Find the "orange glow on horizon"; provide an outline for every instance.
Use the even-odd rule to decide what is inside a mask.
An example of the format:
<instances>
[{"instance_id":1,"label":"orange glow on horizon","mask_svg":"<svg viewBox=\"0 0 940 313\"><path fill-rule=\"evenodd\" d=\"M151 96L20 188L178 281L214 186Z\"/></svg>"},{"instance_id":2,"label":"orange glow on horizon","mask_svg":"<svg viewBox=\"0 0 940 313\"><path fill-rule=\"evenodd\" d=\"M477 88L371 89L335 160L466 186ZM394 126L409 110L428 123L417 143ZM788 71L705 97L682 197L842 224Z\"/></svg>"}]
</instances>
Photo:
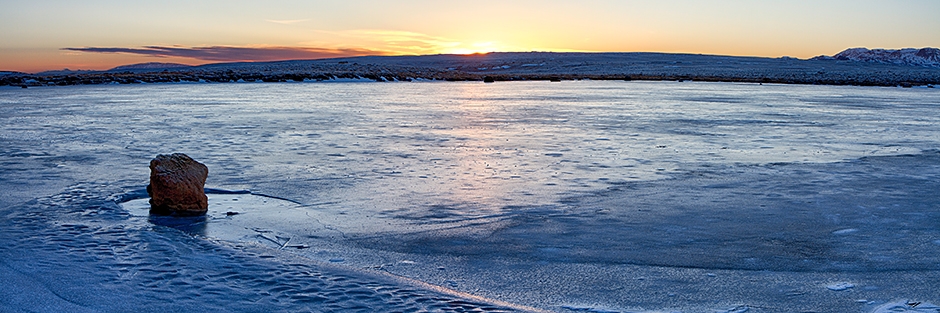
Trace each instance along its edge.
<instances>
[{"instance_id":1,"label":"orange glow on horizon","mask_svg":"<svg viewBox=\"0 0 940 313\"><path fill-rule=\"evenodd\" d=\"M487 54L491 52L496 52L494 51L482 51L467 49L454 49L452 50L446 51L442 51L441 54L447 54L468 55L482 55Z\"/></svg>"},{"instance_id":2,"label":"orange glow on horizon","mask_svg":"<svg viewBox=\"0 0 940 313\"><path fill-rule=\"evenodd\" d=\"M369 55L418 55L540 51L551 52L660 52L743 56L808 58L819 55L832 55L851 47L894 49L932 47L938 42L937 31L896 32L897 29L940 29L940 20L934 17L940 8L940 1L927 0L871 1L862 6L850 0L837 0L815 3L810 9L805 3L722 0L696 1L520 1L500 2L386 1L368 0L346 1L277 1L239 3L220 10L219 5L151 2L93 3L62 1L53 6L43 1L9 1L0 14L0 71L34 72L63 69L104 70L122 65L151 62L198 64L241 61L315 59Z\"/></svg>"},{"instance_id":3,"label":"orange glow on horizon","mask_svg":"<svg viewBox=\"0 0 940 313\"><path fill-rule=\"evenodd\" d=\"M462 55L481 54L486 54L492 52L505 52L510 50L497 45L493 42L478 42L470 45L466 45L460 44L456 47L446 48L439 51L442 54L458 54Z\"/></svg>"}]
</instances>

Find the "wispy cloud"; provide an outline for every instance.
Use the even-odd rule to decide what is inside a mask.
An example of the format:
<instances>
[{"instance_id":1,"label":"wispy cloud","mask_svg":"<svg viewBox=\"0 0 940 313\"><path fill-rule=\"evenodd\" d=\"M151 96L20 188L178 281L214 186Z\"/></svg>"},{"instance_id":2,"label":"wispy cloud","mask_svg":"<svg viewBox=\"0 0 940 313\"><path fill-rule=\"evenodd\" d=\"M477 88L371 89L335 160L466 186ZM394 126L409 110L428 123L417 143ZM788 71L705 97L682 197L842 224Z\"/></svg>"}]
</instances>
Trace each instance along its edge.
<instances>
[{"instance_id":1,"label":"wispy cloud","mask_svg":"<svg viewBox=\"0 0 940 313\"><path fill-rule=\"evenodd\" d=\"M285 20L276 20L266 19L265 21L273 23L282 24L292 24L304 22L311 20L309 19L305 19Z\"/></svg>"},{"instance_id":2,"label":"wispy cloud","mask_svg":"<svg viewBox=\"0 0 940 313\"><path fill-rule=\"evenodd\" d=\"M346 48L338 49L298 47L248 47L226 46L190 47L145 46L138 48L104 47L65 48L61 50L94 53L115 53L132 54L155 57L179 57L210 61L230 62L239 61L268 61L329 58L368 55L384 55L389 53L381 51L357 48Z\"/></svg>"},{"instance_id":3,"label":"wispy cloud","mask_svg":"<svg viewBox=\"0 0 940 313\"><path fill-rule=\"evenodd\" d=\"M334 34L360 41L372 42L367 46L380 47L384 50L402 54L426 54L449 53L465 54L498 51L529 51L533 49L524 49L496 41L470 41L451 38L409 31L374 29L361 29L336 32Z\"/></svg>"},{"instance_id":4,"label":"wispy cloud","mask_svg":"<svg viewBox=\"0 0 940 313\"><path fill-rule=\"evenodd\" d=\"M359 40L366 40L376 42L385 49L399 53L416 54L440 53L461 45L462 43L459 41L444 37L434 36L416 32L393 30L386 30L367 29L363 30L352 30L339 32L343 36L355 38Z\"/></svg>"}]
</instances>

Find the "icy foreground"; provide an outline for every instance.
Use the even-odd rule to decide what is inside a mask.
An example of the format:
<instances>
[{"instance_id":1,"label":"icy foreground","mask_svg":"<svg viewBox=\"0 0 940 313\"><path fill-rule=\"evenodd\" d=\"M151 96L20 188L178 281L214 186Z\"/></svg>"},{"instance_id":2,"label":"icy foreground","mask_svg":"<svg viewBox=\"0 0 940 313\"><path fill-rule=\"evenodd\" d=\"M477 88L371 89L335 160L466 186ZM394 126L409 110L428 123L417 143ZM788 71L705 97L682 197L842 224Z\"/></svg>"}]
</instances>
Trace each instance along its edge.
<instances>
[{"instance_id":1,"label":"icy foreground","mask_svg":"<svg viewBox=\"0 0 940 313\"><path fill-rule=\"evenodd\" d=\"M464 83L152 85L0 90L0 217L0 312L248 311L390 311L721 312L936 312L940 275L940 196L940 121L935 112L940 96L934 89L631 82L520 82L500 84ZM156 153L185 152L209 166L210 210L205 220L149 217L146 206L147 163Z\"/></svg>"}]
</instances>

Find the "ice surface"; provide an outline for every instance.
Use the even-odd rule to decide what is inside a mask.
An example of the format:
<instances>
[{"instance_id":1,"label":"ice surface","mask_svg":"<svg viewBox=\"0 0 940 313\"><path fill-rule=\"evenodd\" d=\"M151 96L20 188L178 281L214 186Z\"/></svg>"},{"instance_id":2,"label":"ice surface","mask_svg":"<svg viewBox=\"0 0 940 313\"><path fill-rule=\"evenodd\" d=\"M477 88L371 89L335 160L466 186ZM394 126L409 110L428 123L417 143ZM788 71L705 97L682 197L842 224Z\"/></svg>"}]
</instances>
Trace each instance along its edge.
<instances>
[{"instance_id":1,"label":"ice surface","mask_svg":"<svg viewBox=\"0 0 940 313\"><path fill-rule=\"evenodd\" d=\"M242 310L250 307L276 311L517 310L648 312L714 312L875 311L900 299L936 303L940 277L940 196L940 117L935 114L940 98L935 89L919 89L655 82L589 82L325 84L321 83L100 86L0 90L0 261L0 277L16 283L0 286L0 311L141 311L170 301L177 310ZM142 190L149 176L147 162L158 153L184 152L210 167L208 187L251 193L211 193L210 215L203 219L169 219L147 216ZM838 283L851 283L853 288L831 291ZM26 295L47 295L40 302Z\"/></svg>"},{"instance_id":2,"label":"ice surface","mask_svg":"<svg viewBox=\"0 0 940 313\"><path fill-rule=\"evenodd\" d=\"M169 311L192 312L290 312L457 311L494 312L527 311L524 307L484 299L373 271L333 266L291 256L280 250L297 246L286 243L275 249L266 249L250 240L217 241L252 232L264 239L281 240L270 231L258 228L240 229L226 224L228 202L239 200L246 202L247 208L256 207L275 210L289 210L297 205L287 201L244 194L213 195L210 216L175 219L148 215L144 199L130 200L122 207L116 203L144 192L139 190L108 200L90 192L110 189L102 186L73 186L68 193L42 198L18 207L16 211L4 210L4 221L8 223L0 237L4 243L0 274L5 280L0 289L0 312L162 312ZM246 219L258 212L243 209ZM265 226L261 218L255 217L259 222L254 226Z\"/></svg>"},{"instance_id":3,"label":"ice surface","mask_svg":"<svg viewBox=\"0 0 940 313\"><path fill-rule=\"evenodd\" d=\"M928 302L914 301L907 300L903 301L894 301L879 305L871 313L893 313L908 312L927 313L940 312L940 306L938 306Z\"/></svg>"}]
</instances>

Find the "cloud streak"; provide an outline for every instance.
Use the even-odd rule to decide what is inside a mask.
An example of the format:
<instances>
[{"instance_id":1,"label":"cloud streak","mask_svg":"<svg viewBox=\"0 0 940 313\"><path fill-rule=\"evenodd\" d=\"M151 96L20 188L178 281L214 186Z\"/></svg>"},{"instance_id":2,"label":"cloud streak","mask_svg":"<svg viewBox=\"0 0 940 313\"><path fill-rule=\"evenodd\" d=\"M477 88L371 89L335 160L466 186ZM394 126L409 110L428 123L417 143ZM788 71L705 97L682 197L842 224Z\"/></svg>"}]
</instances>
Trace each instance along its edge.
<instances>
[{"instance_id":1,"label":"cloud streak","mask_svg":"<svg viewBox=\"0 0 940 313\"><path fill-rule=\"evenodd\" d=\"M131 54L154 57L180 57L207 61L226 62L253 61L268 61L314 59L372 55L386 55L388 52L357 48L337 49L297 47L248 47L226 46L190 47L145 46L138 48L102 47L64 48L60 50L93 53L112 53Z\"/></svg>"},{"instance_id":2,"label":"cloud streak","mask_svg":"<svg viewBox=\"0 0 940 313\"><path fill-rule=\"evenodd\" d=\"M416 32L392 30L366 29L364 30L353 30L344 32L342 34L362 40L372 40L380 42L387 49L401 53L416 54L427 54L440 53L452 49L461 45L463 43L449 38L433 36Z\"/></svg>"},{"instance_id":3,"label":"cloud streak","mask_svg":"<svg viewBox=\"0 0 940 313\"><path fill-rule=\"evenodd\" d=\"M311 19L306 19L286 20L276 20L266 19L265 21L273 23L282 24L286 24L284 25L299 23L308 21Z\"/></svg>"}]
</instances>

